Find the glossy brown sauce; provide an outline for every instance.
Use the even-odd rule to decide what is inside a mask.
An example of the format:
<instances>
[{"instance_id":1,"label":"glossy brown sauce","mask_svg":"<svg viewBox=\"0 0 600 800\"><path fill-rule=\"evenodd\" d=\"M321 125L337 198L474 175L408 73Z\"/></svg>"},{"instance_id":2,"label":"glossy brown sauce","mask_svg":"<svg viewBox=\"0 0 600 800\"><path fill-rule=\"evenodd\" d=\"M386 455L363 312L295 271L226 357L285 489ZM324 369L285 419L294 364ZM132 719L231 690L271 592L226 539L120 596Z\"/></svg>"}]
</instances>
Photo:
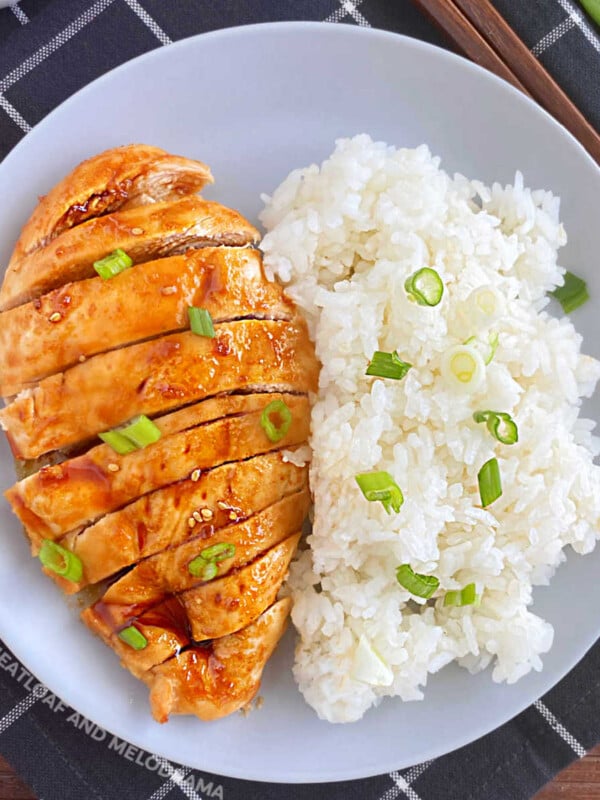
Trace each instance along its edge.
<instances>
[{"instance_id":1,"label":"glossy brown sauce","mask_svg":"<svg viewBox=\"0 0 600 800\"><path fill-rule=\"evenodd\" d=\"M52 239L64 231L77 225L91 218L110 213L116 210L127 200L130 181L124 181L120 186L114 189L109 189L93 194L81 203L76 203L69 207L55 225L51 235Z\"/></svg>"}]
</instances>

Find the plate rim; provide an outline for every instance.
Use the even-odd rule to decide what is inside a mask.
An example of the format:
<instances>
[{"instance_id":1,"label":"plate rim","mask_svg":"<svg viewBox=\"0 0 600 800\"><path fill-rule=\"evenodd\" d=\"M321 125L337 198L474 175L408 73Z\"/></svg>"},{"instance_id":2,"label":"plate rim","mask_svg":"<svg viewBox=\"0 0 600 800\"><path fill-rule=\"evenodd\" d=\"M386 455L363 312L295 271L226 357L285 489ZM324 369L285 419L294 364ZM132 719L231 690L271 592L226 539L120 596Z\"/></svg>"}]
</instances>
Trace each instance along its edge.
<instances>
[{"instance_id":1,"label":"plate rim","mask_svg":"<svg viewBox=\"0 0 600 800\"><path fill-rule=\"evenodd\" d=\"M275 32L278 36L288 31L309 31L313 33L326 30L336 36L356 36L386 39L406 48L433 53L435 57L447 60L495 84L500 91L508 92L516 103L521 103L562 133L564 147L568 147L594 171L600 187L600 167L571 133L549 113L533 100L495 74L464 57L434 44L403 34L379 28L363 28L352 24L301 20L258 23L221 28L180 39L166 46L158 46L116 66L84 86L57 106L37 123L11 150L0 163L0 173L43 129L46 122L63 113L81 98L112 78L114 73L127 71L133 63L171 57L173 52L210 39L223 39L252 36L257 32ZM520 701L497 719L491 728L486 723L481 730L470 731L455 738L450 749L433 745L423 749L422 761L434 759L450 753L497 729L515 717L565 678L596 642L600 634L600 623L596 634L585 639L567 661L569 666L557 676L547 677L539 694L525 702ZM313 785L344 780L364 779L405 767L397 765L403 761L399 757L397 762L383 768L350 768L346 772L321 775L312 779L301 773L290 773L285 781L278 778L266 778L245 769L241 773L234 768L227 773L215 772L210 766L193 766L219 776L264 783ZM98 726L148 752L148 744L138 737L113 726L107 727L96 720L95 715L84 712L86 717ZM45 670L30 670L28 650L24 654L20 642L15 646L10 642L5 642L17 659L54 694L60 697L50 683L39 677ZM172 761L182 763L177 756L163 749L159 754Z\"/></svg>"}]
</instances>

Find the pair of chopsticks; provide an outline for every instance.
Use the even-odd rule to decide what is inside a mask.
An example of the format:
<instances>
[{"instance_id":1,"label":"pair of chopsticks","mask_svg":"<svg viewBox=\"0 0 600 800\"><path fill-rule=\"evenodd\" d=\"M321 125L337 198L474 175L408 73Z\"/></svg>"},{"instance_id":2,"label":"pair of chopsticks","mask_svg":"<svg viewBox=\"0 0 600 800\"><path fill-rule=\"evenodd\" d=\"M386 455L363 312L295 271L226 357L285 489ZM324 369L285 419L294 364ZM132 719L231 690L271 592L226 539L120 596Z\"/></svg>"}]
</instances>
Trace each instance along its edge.
<instances>
[{"instance_id":1,"label":"pair of chopsticks","mask_svg":"<svg viewBox=\"0 0 600 800\"><path fill-rule=\"evenodd\" d=\"M533 98L569 130L595 160L600 164L600 135L515 33L489 0L413 0L464 54L478 64L490 70Z\"/></svg>"}]
</instances>

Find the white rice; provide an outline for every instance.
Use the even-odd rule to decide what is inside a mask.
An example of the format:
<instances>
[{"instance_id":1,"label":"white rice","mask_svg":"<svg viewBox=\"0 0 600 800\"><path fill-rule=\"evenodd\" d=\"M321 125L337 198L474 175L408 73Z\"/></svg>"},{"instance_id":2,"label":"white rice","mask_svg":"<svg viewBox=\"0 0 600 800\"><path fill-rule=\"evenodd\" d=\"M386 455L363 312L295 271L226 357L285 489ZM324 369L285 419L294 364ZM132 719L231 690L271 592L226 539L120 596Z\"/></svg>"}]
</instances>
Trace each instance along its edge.
<instances>
[{"instance_id":1,"label":"white rice","mask_svg":"<svg viewBox=\"0 0 600 800\"><path fill-rule=\"evenodd\" d=\"M334 154L320 166L294 171L266 202L262 219L269 232L262 243L267 270L279 277L308 320L323 367L312 417L314 524L309 547L292 566L289 583L295 602L292 618L300 634L294 671L302 693L322 718L337 722L356 720L384 695L421 700L427 676L453 660L474 672L493 664L493 680L513 682L542 664L540 657L552 645L553 627L530 611L533 585L548 583L569 544L580 554L592 551L600 528L600 468L592 464L599 449L591 421L578 419L580 397L590 395L600 375L600 363L580 353L581 338L567 317L554 318L546 312L547 292L563 281L556 250L567 241L558 217L559 201L548 192L527 190L518 172L513 186L487 186L460 176L449 178L426 147L397 150L364 135L337 142ZM494 286L506 299L506 313L493 327L500 341L481 388L474 394L456 394L439 374L442 353L472 335L487 336L460 313L470 292L481 285ZM406 497L400 513L388 516L380 502L366 502L354 479L356 473L387 469ZM423 266L435 267L446 290L441 304L431 309L407 300L404 279ZM509 412L519 425L519 444L502 445L471 417L478 408ZM395 568L404 563L440 579L440 588L429 602L413 598L396 582ZM401 382L364 376L374 350L394 351L414 366ZM483 463L495 455L499 461L504 494L486 510L482 510L476 474ZM480 606L443 607L443 594L474 581L481 596ZM364 674L365 647L372 674Z\"/></svg>"}]
</instances>

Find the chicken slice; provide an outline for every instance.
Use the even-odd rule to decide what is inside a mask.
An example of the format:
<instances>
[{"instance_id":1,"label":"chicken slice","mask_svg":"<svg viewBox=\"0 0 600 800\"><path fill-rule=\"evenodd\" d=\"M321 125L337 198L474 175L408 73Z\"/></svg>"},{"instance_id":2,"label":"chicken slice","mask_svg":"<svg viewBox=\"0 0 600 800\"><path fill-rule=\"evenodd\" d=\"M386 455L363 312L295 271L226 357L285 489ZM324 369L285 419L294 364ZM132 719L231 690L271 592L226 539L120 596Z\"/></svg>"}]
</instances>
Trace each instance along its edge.
<instances>
[{"instance_id":1,"label":"chicken slice","mask_svg":"<svg viewBox=\"0 0 600 800\"><path fill-rule=\"evenodd\" d=\"M197 642L222 637L240 630L248 625L274 602L285 577L291 560L296 550L301 534L298 532L274 546L264 554L249 564L217 580L209 581L198 587L182 593L179 598L185 609L189 621L192 640Z\"/></svg>"},{"instance_id":2,"label":"chicken slice","mask_svg":"<svg viewBox=\"0 0 600 800\"><path fill-rule=\"evenodd\" d=\"M164 602L136 617L128 616L119 627L112 627L102 618L106 607L101 603L82 612L81 616L86 625L120 656L122 664L139 678L147 670L171 657L190 643L220 638L240 630L250 624L274 602L300 538L300 533L296 533L272 547L255 561L224 577L204 584L180 595L170 597ZM132 627L145 638L145 647L134 649L120 638L119 632Z\"/></svg>"},{"instance_id":3,"label":"chicken slice","mask_svg":"<svg viewBox=\"0 0 600 800\"><path fill-rule=\"evenodd\" d=\"M159 148L146 145L134 144L107 150L81 163L58 183L38 204L22 231L9 265L13 264L25 255L43 246L62 232L92 218L115 211L120 208L155 202L197 192L207 183L212 183L213 179L209 168L201 162L171 155Z\"/></svg>"},{"instance_id":4,"label":"chicken slice","mask_svg":"<svg viewBox=\"0 0 600 800\"><path fill-rule=\"evenodd\" d=\"M220 577L250 562L260 554L300 529L307 514L310 502L310 492L306 489L282 499L251 517L218 530L206 532L171 549L167 549L140 562L130 571L108 587L101 599L88 610L86 622L96 630L104 626L107 633L123 626L134 617L139 617L149 609L161 603L170 595L184 592L201 582L202 578L190 572L190 565L209 546L227 544L233 545L233 555L219 562L215 577Z\"/></svg>"},{"instance_id":5,"label":"chicken slice","mask_svg":"<svg viewBox=\"0 0 600 800\"><path fill-rule=\"evenodd\" d=\"M83 577L78 583L69 582L51 573L67 594L72 594L115 573L124 568L193 537L207 538L221 528L231 524L231 515L245 519L283 498L305 488L308 480L308 469L283 461L281 452L259 455L247 460L217 467L202 474L199 478L184 480L153 492L106 516L82 531L68 534L61 541L61 545L75 554L82 561Z\"/></svg>"},{"instance_id":6,"label":"chicken slice","mask_svg":"<svg viewBox=\"0 0 600 800\"><path fill-rule=\"evenodd\" d=\"M33 382L65 369L90 356L125 345L189 327L188 306L205 308L216 322L251 316L258 318L291 319L294 308L277 283L267 281L263 272L260 251L248 248L218 247L188 251L184 254L141 264L108 280L97 277L66 285L34 301L0 314L0 392L4 397L16 394Z\"/></svg>"},{"instance_id":7,"label":"chicken slice","mask_svg":"<svg viewBox=\"0 0 600 800\"><path fill-rule=\"evenodd\" d=\"M216 325L214 338L199 336L190 331L174 334L96 356L64 372L46 378L36 388L23 391L12 403L0 411L0 424L6 433L16 458L35 458L46 452L89 441L100 433L119 426L138 414L157 415L214 394L271 386L274 390L304 392L315 391L317 381L317 365L304 323L298 319L294 321L246 320Z\"/></svg>"},{"instance_id":8,"label":"chicken slice","mask_svg":"<svg viewBox=\"0 0 600 800\"><path fill-rule=\"evenodd\" d=\"M83 455L42 469L17 483L6 492L6 497L35 544L42 538L58 539L64 534L85 525L147 493L189 477L196 470L208 470L226 462L242 460L259 454L300 445L309 438L309 406L307 397L276 393L213 398L155 420L162 434L161 439L144 449L123 455L116 454L107 444L97 446ZM271 443L261 425L262 410L273 400L283 400L292 413L292 422L283 439Z\"/></svg>"},{"instance_id":9,"label":"chicken slice","mask_svg":"<svg viewBox=\"0 0 600 800\"><path fill-rule=\"evenodd\" d=\"M178 654L169 660L153 668L140 677L150 688L150 700L153 716L159 723L167 722L170 714L193 714L204 720L214 720L225 716L244 706L251 701L258 691L264 667L285 630L291 605L290 598L284 598L272 606L251 624L241 631L211 642L209 646L192 647Z\"/></svg>"},{"instance_id":10,"label":"chicken slice","mask_svg":"<svg viewBox=\"0 0 600 800\"><path fill-rule=\"evenodd\" d=\"M258 231L236 211L194 195L177 201L152 204L92 219L62 233L42 248L26 255L8 268L0 292L0 310L6 310L27 302L67 283L97 276L92 264L118 248L125 251L135 264L209 245L230 245L241 246L257 242L260 237Z\"/></svg>"},{"instance_id":11,"label":"chicken slice","mask_svg":"<svg viewBox=\"0 0 600 800\"><path fill-rule=\"evenodd\" d=\"M145 671L169 658L182 648L195 641L194 630L200 634L198 641L224 636L241 629L258 617L275 599L301 535L297 533L276 544L253 562L232 574L179 595L169 597L162 603L138 615L130 614L118 625L113 624L106 605L100 602L82 612L81 617L85 624L118 654L122 664L138 677ZM122 631L133 627L145 638L144 646L138 650L121 639ZM190 616L191 612L199 614L197 622ZM209 629L215 632L212 636L203 635ZM211 614L215 617L212 626L208 619ZM200 599L203 595L206 602L201 606ZM250 581L258 581L254 586Z\"/></svg>"},{"instance_id":12,"label":"chicken slice","mask_svg":"<svg viewBox=\"0 0 600 800\"><path fill-rule=\"evenodd\" d=\"M177 597L173 597L155 609L149 610L144 617L144 621L136 621L135 627L143 636L147 644L141 649L135 649L122 640L109 622L101 624L102 606L98 603L94 609L88 608L81 613L82 621L111 648L119 656L122 665L139 679L146 671L170 658L191 643L189 624L185 610Z\"/></svg>"}]
</instances>

